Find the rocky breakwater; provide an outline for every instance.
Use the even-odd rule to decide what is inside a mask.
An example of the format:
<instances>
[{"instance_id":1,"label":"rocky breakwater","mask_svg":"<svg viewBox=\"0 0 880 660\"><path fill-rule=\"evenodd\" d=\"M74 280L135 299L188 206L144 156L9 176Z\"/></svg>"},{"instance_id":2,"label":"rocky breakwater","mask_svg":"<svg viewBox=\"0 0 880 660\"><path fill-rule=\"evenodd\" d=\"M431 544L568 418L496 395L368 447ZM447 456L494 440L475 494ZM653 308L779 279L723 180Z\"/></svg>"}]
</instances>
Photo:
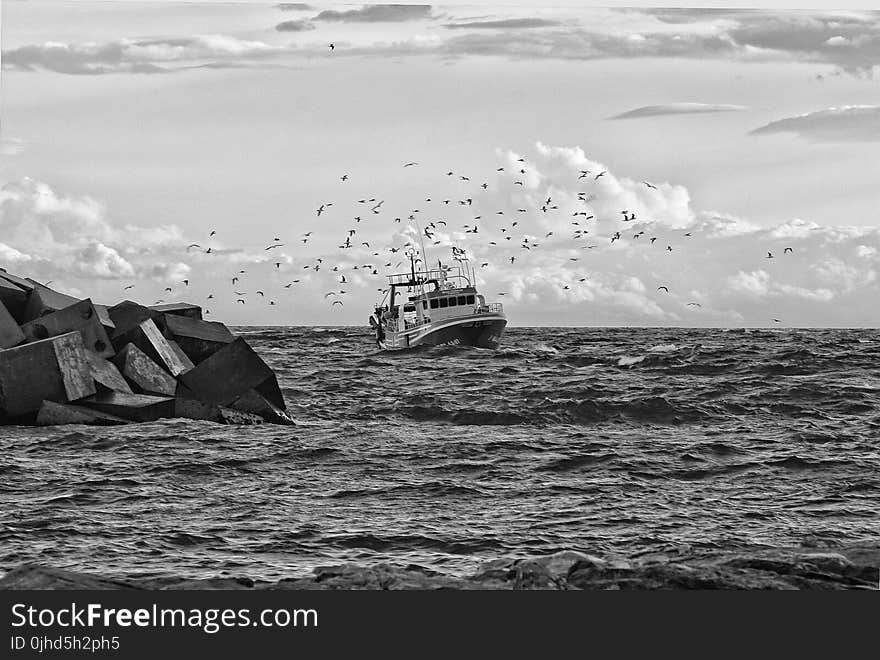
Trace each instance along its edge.
<instances>
[{"instance_id":1,"label":"rocky breakwater","mask_svg":"<svg viewBox=\"0 0 880 660\"><path fill-rule=\"evenodd\" d=\"M452 576L415 565L402 566L383 563L372 565L347 564L315 568L310 576L292 577L270 582L243 577L219 577L203 579L189 579L185 577L125 578L64 570L43 565L27 564L9 570L0 580L0 590L47 589L93 589L186 590L190 589L257 590L431 590L444 589L467 590L615 590L700 589L748 590L759 589L784 590L877 590L880 586L880 545L870 543L858 546L831 548L784 548L745 552L684 552L656 554L637 558L603 557L572 551L524 559L500 559L486 563L470 576Z\"/></svg>"},{"instance_id":2,"label":"rocky breakwater","mask_svg":"<svg viewBox=\"0 0 880 660\"><path fill-rule=\"evenodd\" d=\"M178 417L228 424L292 423L274 372L241 337L237 337L222 323L203 320L201 307L186 303L146 306L127 300L112 306L94 304L90 299L79 299L57 292L31 279L18 277L0 269L0 424L47 426L65 424L111 425Z\"/></svg>"}]
</instances>

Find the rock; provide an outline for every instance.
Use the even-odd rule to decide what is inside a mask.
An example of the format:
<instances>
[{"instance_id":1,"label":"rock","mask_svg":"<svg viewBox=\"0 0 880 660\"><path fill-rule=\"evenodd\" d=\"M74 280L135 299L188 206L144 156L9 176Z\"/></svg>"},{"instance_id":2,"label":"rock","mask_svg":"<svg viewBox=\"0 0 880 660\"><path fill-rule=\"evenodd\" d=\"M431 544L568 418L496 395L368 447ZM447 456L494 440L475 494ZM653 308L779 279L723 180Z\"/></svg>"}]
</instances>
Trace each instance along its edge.
<instances>
[{"instance_id":1,"label":"rock","mask_svg":"<svg viewBox=\"0 0 880 660\"><path fill-rule=\"evenodd\" d=\"M202 308L198 305L182 302L180 303L171 303L155 305L150 306L150 309L169 315L185 317L195 320L202 320Z\"/></svg>"},{"instance_id":2,"label":"rock","mask_svg":"<svg viewBox=\"0 0 880 660\"><path fill-rule=\"evenodd\" d=\"M27 564L7 572L0 580L0 590L116 590L139 589L143 588L130 582L32 564Z\"/></svg>"},{"instance_id":3,"label":"rock","mask_svg":"<svg viewBox=\"0 0 880 660\"><path fill-rule=\"evenodd\" d=\"M90 351L86 351L86 356L88 361L91 374L95 382L98 391L116 391L126 393L133 393L131 388L114 363L104 359L95 354Z\"/></svg>"},{"instance_id":4,"label":"rock","mask_svg":"<svg viewBox=\"0 0 880 660\"><path fill-rule=\"evenodd\" d=\"M13 417L38 410L44 400L64 403L79 400L96 392L81 336L77 331L65 334L0 351L0 414Z\"/></svg>"},{"instance_id":5,"label":"rock","mask_svg":"<svg viewBox=\"0 0 880 660\"><path fill-rule=\"evenodd\" d=\"M165 319L167 333L176 340L182 350L194 363L198 364L228 344L233 342L235 338L225 325L218 322L198 320L184 316L168 315Z\"/></svg>"},{"instance_id":6,"label":"rock","mask_svg":"<svg viewBox=\"0 0 880 660\"><path fill-rule=\"evenodd\" d=\"M75 424L96 425L112 425L127 424L127 420L105 413L80 406L43 401L36 418L36 425L45 426Z\"/></svg>"},{"instance_id":7,"label":"rock","mask_svg":"<svg viewBox=\"0 0 880 660\"><path fill-rule=\"evenodd\" d=\"M127 394L119 392L102 392L81 401L83 406L108 413L130 421L141 422L153 421L163 418L169 418L174 416L174 399L169 397L140 394Z\"/></svg>"},{"instance_id":8,"label":"rock","mask_svg":"<svg viewBox=\"0 0 880 660\"><path fill-rule=\"evenodd\" d=\"M79 332L87 349L105 358L113 357L115 353L105 329L98 317L97 312L90 299L86 299L54 312L49 312L38 318L22 325L21 330L28 341L35 341L74 331Z\"/></svg>"},{"instance_id":9,"label":"rock","mask_svg":"<svg viewBox=\"0 0 880 660\"><path fill-rule=\"evenodd\" d=\"M4 303L0 300L0 349L10 348L22 343L25 341L25 337L14 317L10 313Z\"/></svg>"},{"instance_id":10,"label":"rock","mask_svg":"<svg viewBox=\"0 0 880 660\"><path fill-rule=\"evenodd\" d=\"M125 344L114 359L114 363L125 378L137 393L162 395L174 398L177 387L177 381L157 364L135 344Z\"/></svg>"},{"instance_id":11,"label":"rock","mask_svg":"<svg viewBox=\"0 0 880 660\"><path fill-rule=\"evenodd\" d=\"M228 405L253 388L265 396L263 389L278 389L274 373L242 338L238 338L198 364L195 368L180 376L180 382L190 390L196 399L221 405ZM274 399L267 397L270 402L283 409L283 398L280 407Z\"/></svg>"}]
</instances>

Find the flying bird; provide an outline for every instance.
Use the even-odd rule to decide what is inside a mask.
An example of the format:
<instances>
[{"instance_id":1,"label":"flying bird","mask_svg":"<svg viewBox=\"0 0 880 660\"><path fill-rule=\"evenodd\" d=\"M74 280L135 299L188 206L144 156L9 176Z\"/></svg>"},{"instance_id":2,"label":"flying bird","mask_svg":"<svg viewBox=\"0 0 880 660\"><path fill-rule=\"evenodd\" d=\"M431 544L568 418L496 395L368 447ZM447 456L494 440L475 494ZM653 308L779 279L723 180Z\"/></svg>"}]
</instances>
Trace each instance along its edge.
<instances>
[{"instance_id":1,"label":"flying bird","mask_svg":"<svg viewBox=\"0 0 880 660\"><path fill-rule=\"evenodd\" d=\"M657 187L650 183L646 181L642 181L643 184L652 189L657 189Z\"/></svg>"},{"instance_id":2,"label":"flying bird","mask_svg":"<svg viewBox=\"0 0 880 660\"><path fill-rule=\"evenodd\" d=\"M661 286L657 287L658 292L661 289L666 291L666 293L669 293L669 291L667 287L665 286Z\"/></svg>"}]
</instances>

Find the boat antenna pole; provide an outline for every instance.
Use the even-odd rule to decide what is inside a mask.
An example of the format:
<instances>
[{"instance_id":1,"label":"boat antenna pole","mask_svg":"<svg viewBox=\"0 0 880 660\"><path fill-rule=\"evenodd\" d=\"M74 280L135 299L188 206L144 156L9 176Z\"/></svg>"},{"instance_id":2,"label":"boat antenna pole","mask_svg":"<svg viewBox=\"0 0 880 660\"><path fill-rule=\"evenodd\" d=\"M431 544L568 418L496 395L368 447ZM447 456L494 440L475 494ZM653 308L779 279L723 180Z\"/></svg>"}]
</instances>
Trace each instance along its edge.
<instances>
[{"instance_id":1,"label":"boat antenna pole","mask_svg":"<svg viewBox=\"0 0 880 660\"><path fill-rule=\"evenodd\" d=\"M427 273L429 269L428 261L428 257L425 248L423 240L423 232L422 232L418 221L414 218L414 222L418 231L420 247L421 247L422 262L424 265L427 278ZM420 294L424 295L425 291L424 286L425 282L423 280L420 287Z\"/></svg>"}]
</instances>

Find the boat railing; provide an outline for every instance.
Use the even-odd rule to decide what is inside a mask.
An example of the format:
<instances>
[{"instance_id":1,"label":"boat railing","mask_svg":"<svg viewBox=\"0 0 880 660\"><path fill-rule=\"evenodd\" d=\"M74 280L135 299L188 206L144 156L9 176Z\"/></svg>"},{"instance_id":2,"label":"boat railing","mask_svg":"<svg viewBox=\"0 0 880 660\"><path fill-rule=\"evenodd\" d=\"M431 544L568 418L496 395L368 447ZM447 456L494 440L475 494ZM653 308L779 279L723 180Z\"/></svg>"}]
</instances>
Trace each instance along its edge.
<instances>
[{"instance_id":1,"label":"boat railing","mask_svg":"<svg viewBox=\"0 0 880 660\"><path fill-rule=\"evenodd\" d=\"M433 270L413 272L388 275L389 284L396 285L408 285L412 282L419 283L424 283L431 280L444 281L446 277L446 272L438 269Z\"/></svg>"}]
</instances>

